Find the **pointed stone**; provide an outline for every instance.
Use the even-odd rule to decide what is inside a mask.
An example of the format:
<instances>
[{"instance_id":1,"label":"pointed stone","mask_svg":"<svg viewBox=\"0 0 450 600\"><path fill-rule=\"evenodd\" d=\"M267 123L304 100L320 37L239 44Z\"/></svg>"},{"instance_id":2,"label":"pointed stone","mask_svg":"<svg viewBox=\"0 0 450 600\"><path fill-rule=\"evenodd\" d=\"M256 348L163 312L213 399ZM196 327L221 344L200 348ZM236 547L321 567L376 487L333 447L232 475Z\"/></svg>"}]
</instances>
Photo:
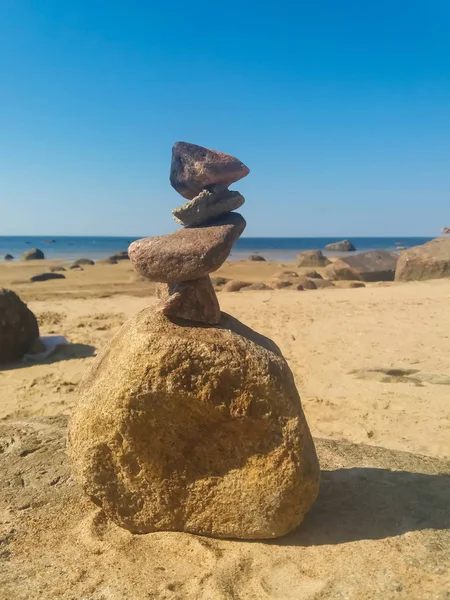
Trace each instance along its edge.
<instances>
[{"instance_id":1,"label":"pointed stone","mask_svg":"<svg viewBox=\"0 0 450 600\"><path fill-rule=\"evenodd\" d=\"M198 226L207 222L218 218L238 208L244 204L245 200L243 196L237 191L230 191L229 189L219 192L211 192L207 190L203 190L200 194L193 199L172 211L175 220L179 223L185 226Z\"/></svg>"},{"instance_id":2,"label":"pointed stone","mask_svg":"<svg viewBox=\"0 0 450 600\"><path fill-rule=\"evenodd\" d=\"M157 295L161 299L160 310L168 317L174 317L196 322L200 322L214 325L220 323L221 315L218 300L209 276L207 276L194 280L176 282L169 284L159 284L157 291Z\"/></svg>"},{"instance_id":3,"label":"pointed stone","mask_svg":"<svg viewBox=\"0 0 450 600\"><path fill-rule=\"evenodd\" d=\"M195 228L184 228L165 236L145 238L132 243L129 248L129 254L134 267L138 273L151 280L166 283L196 279L203 277L216 270L223 264L229 255L233 245L245 229L246 223L243 217L237 213L229 213L226 217L206 226Z\"/></svg>"},{"instance_id":4,"label":"pointed stone","mask_svg":"<svg viewBox=\"0 0 450 600\"><path fill-rule=\"evenodd\" d=\"M247 166L233 156L186 142L178 142L173 145L170 179L171 186L186 199L193 199L205 188L215 191L225 190L230 184L239 180L244 177L250 172Z\"/></svg>"}]
</instances>

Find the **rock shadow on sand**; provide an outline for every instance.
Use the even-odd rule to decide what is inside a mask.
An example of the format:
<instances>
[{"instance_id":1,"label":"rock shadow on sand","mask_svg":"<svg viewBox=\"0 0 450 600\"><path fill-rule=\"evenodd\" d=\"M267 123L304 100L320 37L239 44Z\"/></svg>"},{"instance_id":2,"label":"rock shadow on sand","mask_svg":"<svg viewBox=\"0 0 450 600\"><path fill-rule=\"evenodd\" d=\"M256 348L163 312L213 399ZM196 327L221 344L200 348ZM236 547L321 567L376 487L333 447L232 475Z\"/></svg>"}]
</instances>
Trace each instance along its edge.
<instances>
[{"instance_id":1,"label":"rock shadow on sand","mask_svg":"<svg viewBox=\"0 0 450 600\"><path fill-rule=\"evenodd\" d=\"M0 364L0 372L30 367L36 365L52 364L63 361L75 359L80 359L95 356L97 349L91 345L79 343L70 343L66 345L57 347L53 353L45 359L37 361L31 361L27 362L22 360L8 363Z\"/></svg>"},{"instance_id":2,"label":"rock shadow on sand","mask_svg":"<svg viewBox=\"0 0 450 600\"><path fill-rule=\"evenodd\" d=\"M332 545L363 540L375 540L404 535L408 532L424 530L450 530L450 465L448 461L380 448L321 440L318 448L320 456L321 445L325 445L327 450L335 450L348 458L341 461L338 455L334 463L344 465L358 454L365 455L366 463L379 462L380 468L365 466L349 466L349 468L323 469L321 486L317 501L298 529L285 537L268 542L275 545L292 546ZM431 471L426 473L403 470L409 464L413 469ZM386 462L391 462L392 467L400 470L391 470Z\"/></svg>"}]
</instances>

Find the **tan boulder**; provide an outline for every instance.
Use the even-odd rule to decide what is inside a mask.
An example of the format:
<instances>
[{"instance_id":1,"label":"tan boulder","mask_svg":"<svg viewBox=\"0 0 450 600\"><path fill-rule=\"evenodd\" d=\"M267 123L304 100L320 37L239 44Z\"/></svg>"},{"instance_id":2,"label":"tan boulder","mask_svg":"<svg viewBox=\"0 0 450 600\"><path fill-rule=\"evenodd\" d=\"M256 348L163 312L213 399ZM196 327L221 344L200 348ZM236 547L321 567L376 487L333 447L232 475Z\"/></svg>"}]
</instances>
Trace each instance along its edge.
<instances>
[{"instance_id":1,"label":"tan boulder","mask_svg":"<svg viewBox=\"0 0 450 600\"><path fill-rule=\"evenodd\" d=\"M341 280L356 280L368 282L387 281L393 281L394 279L398 258L397 254L384 250L377 250L357 254L337 259L325 269L330 279Z\"/></svg>"},{"instance_id":2,"label":"tan boulder","mask_svg":"<svg viewBox=\"0 0 450 600\"><path fill-rule=\"evenodd\" d=\"M245 288L251 285L251 283L237 280L229 280L223 285L222 290L226 292L237 292L244 288Z\"/></svg>"},{"instance_id":3,"label":"tan boulder","mask_svg":"<svg viewBox=\"0 0 450 600\"><path fill-rule=\"evenodd\" d=\"M320 250L311 250L300 253L297 257L297 267L322 267L330 264L330 262L323 254Z\"/></svg>"},{"instance_id":4,"label":"tan boulder","mask_svg":"<svg viewBox=\"0 0 450 600\"><path fill-rule=\"evenodd\" d=\"M209 275L195 280L176 282L168 284L157 284L157 295L162 301L158 307L166 316L203 323L216 324L220 322L221 315L218 301Z\"/></svg>"},{"instance_id":5,"label":"tan boulder","mask_svg":"<svg viewBox=\"0 0 450 600\"><path fill-rule=\"evenodd\" d=\"M413 247L401 252L398 260L395 281L402 281L423 280L450 277L450 238L445 238L441 237L435 239L420 246Z\"/></svg>"},{"instance_id":6,"label":"tan boulder","mask_svg":"<svg viewBox=\"0 0 450 600\"><path fill-rule=\"evenodd\" d=\"M218 327L188 327L172 323L158 311L148 308L137 314L125 324L95 361L80 385L80 398L69 425L69 450L75 474L89 496L118 525L136 533L159 531L181 531L212 536L254 539L280 537L298 526L317 496L320 473L314 445L304 415L291 371L276 345L225 313Z\"/></svg>"}]
</instances>

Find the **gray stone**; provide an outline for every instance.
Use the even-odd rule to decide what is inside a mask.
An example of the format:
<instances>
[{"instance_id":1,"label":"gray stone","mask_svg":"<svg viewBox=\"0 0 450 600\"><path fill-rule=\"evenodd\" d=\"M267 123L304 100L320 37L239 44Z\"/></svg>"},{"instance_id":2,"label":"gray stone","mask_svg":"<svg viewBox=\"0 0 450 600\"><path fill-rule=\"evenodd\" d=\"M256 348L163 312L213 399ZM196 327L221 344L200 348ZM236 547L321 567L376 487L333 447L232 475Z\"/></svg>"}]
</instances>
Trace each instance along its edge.
<instances>
[{"instance_id":1,"label":"gray stone","mask_svg":"<svg viewBox=\"0 0 450 600\"><path fill-rule=\"evenodd\" d=\"M164 315L170 318L178 318L190 321L212 324L219 324L221 317L220 309L216 294L213 287L209 275L195 280L182 281L166 284L158 284L157 295L161 299L160 308Z\"/></svg>"},{"instance_id":2,"label":"gray stone","mask_svg":"<svg viewBox=\"0 0 450 600\"><path fill-rule=\"evenodd\" d=\"M356 280L368 282L385 281L393 281L394 279L398 258L398 254L383 250L377 250L340 258L326 268L327 273L331 279L344 280Z\"/></svg>"},{"instance_id":3,"label":"gray stone","mask_svg":"<svg viewBox=\"0 0 450 600\"><path fill-rule=\"evenodd\" d=\"M30 281L34 282L38 282L50 280L55 279L65 279L65 277L62 273L52 272L47 272L49 273L44 273L40 274L30 277Z\"/></svg>"},{"instance_id":4,"label":"gray stone","mask_svg":"<svg viewBox=\"0 0 450 600\"><path fill-rule=\"evenodd\" d=\"M248 257L248 260L253 261L265 262L266 260L264 257L258 254L253 254Z\"/></svg>"},{"instance_id":5,"label":"gray stone","mask_svg":"<svg viewBox=\"0 0 450 600\"><path fill-rule=\"evenodd\" d=\"M348 240L344 240L338 242L332 243L325 246L325 250L329 251L338 252L351 252L356 251L356 249L352 243Z\"/></svg>"},{"instance_id":6,"label":"gray stone","mask_svg":"<svg viewBox=\"0 0 450 600\"><path fill-rule=\"evenodd\" d=\"M171 234L160 237L145 238L132 243L129 248L129 254L134 267L138 273L151 280L166 283L196 279L203 277L216 270L223 264L229 255L233 245L245 228L246 222L239 213L231 213L224 218L210 225L197 228L182 228Z\"/></svg>"},{"instance_id":7,"label":"gray stone","mask_svg":"<svg viewBox=\"0 0 450 600\"><path fill-rule=\"evenodd\" d=\"M219 192L211 192L207 190L203 190L200 194L188 202L177 208L172 211L175 220L179 223L185 226L198 226L218 218L238 208L244 204L245 200L239 192L227 190Z\"/></svg>"},{"instance_id":8,"label":"gray stone","mask_svg":"<svg viewBox=\"0 0 450 600\"><path fill-rule=\"evenodd\" d=\"M95 262L93 260L86 258L81 258L74 261L73 265L79 265L83 266L87 265L91 266L95 265Z\"/></svg>"},{"instance_id":9,"label":"gray stone","mask_svg":"<svg viewBox=\"0 0 450 600\"><path fill-rule=\"evenodd\" d=\"M40 249L34 248L24 252L21 256L21 260L41 260L45 258L44 254Z\"/></svg>"},{"instance_id":10,"label":"gray stone","mask_svg":"<svg viewBox=\"0 0 450 600\"><path fill-rule=\"evenodd\" d=\"M5 254L3 258L6 261L10 261L14 259L14 257L10 254Z\"/></svg>"},{"instance_id":11,"label":"gray stone","mask_svg":"<svg viewBox=\"0 0 450 600\"><path fill-rule=\"evenodd\" d=\"M173 145L170 179L171 186L184 197L188 199L193 199L205 188L211 191L219 191L227 189L230 184L239 180L249 174L249 169L243 163L233 156L217 151L208 149L194 144L183 142L178 142Z\"/></svg>"}]
</instances>

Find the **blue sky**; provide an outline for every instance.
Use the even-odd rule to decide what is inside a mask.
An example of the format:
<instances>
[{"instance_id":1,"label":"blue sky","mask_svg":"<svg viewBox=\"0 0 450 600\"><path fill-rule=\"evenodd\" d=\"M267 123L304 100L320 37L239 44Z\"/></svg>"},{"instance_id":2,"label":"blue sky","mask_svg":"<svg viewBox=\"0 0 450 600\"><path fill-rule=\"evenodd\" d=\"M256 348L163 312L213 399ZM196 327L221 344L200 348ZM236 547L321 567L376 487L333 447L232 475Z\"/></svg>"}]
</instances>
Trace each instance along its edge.
<instances>
[{"instance_id":1,"label":"blue sky","mask_svg":"<svg viewBox=\"0 0 450 600\"><path fill-rule=\"evenodd\" d=\"M248 222L247 236L308 236L435 235L450 222L450 3L446 0L381 0L369 3L358 0L322 0L278 2L230 0L224 4L204 0L163 2L99 0L2 0L0 6L0 235L153 235L175 230L170 210L182 202L168 182L172 142L182 139L234 154L251 168L251 174L235 186L248 200L241 210Z\"/></svg>"}]
</instances>

